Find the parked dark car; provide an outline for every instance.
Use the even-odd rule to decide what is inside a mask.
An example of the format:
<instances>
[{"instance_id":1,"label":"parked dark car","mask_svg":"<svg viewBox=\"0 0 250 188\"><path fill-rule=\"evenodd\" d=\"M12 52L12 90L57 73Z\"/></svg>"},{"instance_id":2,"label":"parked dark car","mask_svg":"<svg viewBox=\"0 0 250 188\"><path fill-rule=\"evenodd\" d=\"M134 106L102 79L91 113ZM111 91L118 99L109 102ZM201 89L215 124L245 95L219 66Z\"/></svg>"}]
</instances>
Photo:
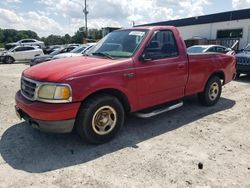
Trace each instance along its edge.
<instances>
[{"instance_id":1,"label":"parked dark car","mask_svg":"<svg viewBox=\"0 0 250 188\"><path fill-rule=\"evenodd\" d=\"M85 43L87 44L83 44L75 48L75 49L68 53L59 54L54 56L53 59L59 59L63 58L72 57L81 56L89 51L92 47L96 45L96 43Z\"/></svg>"},{"instance_id":2,"label":"parked dark car","mask_svg":"<svg viewBox=\"0 0 250 188\"><path fill-rule=\"evenodd\" d=\"M49 54L58 49L62 48L62 45L50 45L52 46L47 46L44 50L44 54Z\"/></svg>"},{"instance_id":3,"label":"parked dark car","mask_svg":"<svg viewBox=\"0 0 250 188\"><path fill-rule=\"evenodd\" d=\"M250 75L250 44L248 44L246 48L237 54L236 55L237 69L236 69L237 71L237 75L239 78L240 74L246 74Z\"/></svg>"},{"instance_id":4,"label":"parked dark car","mask_svg":"<svg viewBox=\"0 0 250 188\"><path fill-rule=\"evenodd\" d=\"M31 59L30 64L30 66L33 66L40 63L47 61L49 61L56 55L69 52L75 49L77 47L75 46L67 46L69 47L60 48L55 50L49 54L38 56L35 57Z\"/></svg>"}]
</instances>

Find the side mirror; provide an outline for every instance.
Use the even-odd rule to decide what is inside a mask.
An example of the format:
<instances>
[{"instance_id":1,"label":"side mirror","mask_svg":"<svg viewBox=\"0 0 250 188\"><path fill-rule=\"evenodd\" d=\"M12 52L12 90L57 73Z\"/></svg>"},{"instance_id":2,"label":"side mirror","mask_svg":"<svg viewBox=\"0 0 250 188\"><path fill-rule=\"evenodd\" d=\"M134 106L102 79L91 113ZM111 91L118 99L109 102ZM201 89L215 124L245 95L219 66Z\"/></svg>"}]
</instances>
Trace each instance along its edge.
<instances>
[{"instance_id":1,"label":"side mirror","mask_svg":"<svg viewBox=\"0 0 250 188\"><path fill-rule=\"evenodd\" d=\"M153 59L151 55L151 54L146 51L144 51L142 55L141 55L139 59L142 61L149 61Z\"/></svg>"}]
</instances>

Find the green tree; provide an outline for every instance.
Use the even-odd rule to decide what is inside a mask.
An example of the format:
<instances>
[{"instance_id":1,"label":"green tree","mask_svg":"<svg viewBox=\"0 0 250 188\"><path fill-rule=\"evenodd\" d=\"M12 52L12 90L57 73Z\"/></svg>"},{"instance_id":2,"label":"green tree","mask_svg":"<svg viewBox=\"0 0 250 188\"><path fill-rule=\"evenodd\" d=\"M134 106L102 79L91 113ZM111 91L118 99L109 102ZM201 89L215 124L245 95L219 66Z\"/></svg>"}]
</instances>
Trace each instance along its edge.
<instances>
[{"instance_id":1,"label":"green tree","mask_svg":"<svg viewBox=\"0 0 250 188\"><path fill-rule=\"evenodd\" d=\"M94 29L89 29L88 34L88 38L91 39L98 40L102 38L102 30Z\"/></svg>"},{"instance_id":2,"label":"green tree","mask_svg":"<svg viewBox=\"0 0 250 188\"><path fill-rule=\"evenodd\" d=\"M63 36L64 40L64 43L67 44L71 43L72 40L70 35L69 34L65 34L64 38Z\"/></svg>"},{"instance_id":3,"label":"green tree","mask_svg":"<svg viewBox=\"0 0 250 188\"><path fill-rule=\"evenodd\" d=\"M0 27L0 48L3 48L4 46L4 38L3 31Z\"/></svg>"},{"instance_id":4,"label":"green tree","mask_svg":"<svg viewBox=\"0 0 250 188\"><path fill-rule=\"evenodd\" d=\"M84 31L84 27L80 27L82 28L79 28L77 32L76 32L72 38L72 42L74 43L78 43L82 44L83 43L83 39L86 38L86 32Z\"/></svg>"},{"instance_id":5,"label":"green tree","mask_svg":"<svg viewBox=\"0 0 250 188\"><path fill-rule=\"evenodd\" d=\"M3 43L4 42L4 38L3 31L0 27L0 43Z\"/></svg>"},{"instance_id":6,"label":"green tree","mask_svg":"<svg viewBox=\"0 0 250 188\"><path fill-rule=\"evenodd\" d=\"M72 37L68 34L63 35L65 36L53 35L49 35L48 37L44 37L40 38L34 31L28 30L18 30L20 31L13 29L1 29L0 27L0 45L7 44L5 43L15 42L22 39L26 39L29 38L41 40L45 43L45 45L65 44L74 43L78 43L82 44L86 38L86 33L84 27L80 27L75 33ZM88 32L88 39L98 40L102 38L102 31L99 29L89 29Z\"/></svg>"}]
</instances>

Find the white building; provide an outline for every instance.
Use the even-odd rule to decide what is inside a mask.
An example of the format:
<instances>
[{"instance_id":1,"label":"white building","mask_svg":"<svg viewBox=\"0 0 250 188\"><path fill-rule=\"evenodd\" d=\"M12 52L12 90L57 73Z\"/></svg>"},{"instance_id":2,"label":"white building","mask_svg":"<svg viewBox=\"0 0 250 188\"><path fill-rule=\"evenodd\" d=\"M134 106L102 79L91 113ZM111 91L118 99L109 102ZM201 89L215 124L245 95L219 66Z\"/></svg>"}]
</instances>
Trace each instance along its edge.
<instances>
[{"instance_id":1,"label":"white building","mask_svg":"<svg viewBox=\"0 0 250 188\"><path fill-rule=\"evenodd\" d=\"M204 38L210 40L232 40L230 41L238 40L240 41L239 45L239 49L244 48L250 41L250 9L239 10L233 11L214 14L209 15L201 16L169 21L146 24L144 25L171 25L176 26L179 30L184 40L200 37L198 38Z\"/></svg>"}]
</instances>

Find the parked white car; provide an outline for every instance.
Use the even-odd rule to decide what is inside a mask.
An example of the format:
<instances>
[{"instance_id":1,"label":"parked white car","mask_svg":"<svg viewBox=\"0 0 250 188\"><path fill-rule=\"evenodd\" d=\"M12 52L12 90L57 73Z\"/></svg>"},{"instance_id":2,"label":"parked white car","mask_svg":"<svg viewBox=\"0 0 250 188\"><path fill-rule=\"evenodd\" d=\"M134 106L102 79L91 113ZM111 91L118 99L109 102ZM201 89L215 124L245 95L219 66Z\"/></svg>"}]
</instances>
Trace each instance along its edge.
<instances>
[{"instance_id":1,"label":"parked white car","mask_svg":"<svg viewBox=\"0 0 250 188\"><path fill-rule=\"evenodd\" d=\"M43 50L39 48L36 46L17 46L9 50L2 53L0 57L1 60L5 63L6 63L10 64L15 62L16 61L22 61L26 62L31 60L34 56L44 55Z\"/></svg>"},{"instance_id":2,"label":"parked white car","mask_svg":"<svg viewBox=\"0 0 250 188\"><path fill-rule=\"evenodd\" d=\"M39 46L41 48L45 48L45 45L43 41L39 41L35 39L23 39L16 42L12 43L10 43L6 44L6 46L13 46L11 47L18 46L25 46L23 45L28 46Z\"/></svg>"}]
</instances>

